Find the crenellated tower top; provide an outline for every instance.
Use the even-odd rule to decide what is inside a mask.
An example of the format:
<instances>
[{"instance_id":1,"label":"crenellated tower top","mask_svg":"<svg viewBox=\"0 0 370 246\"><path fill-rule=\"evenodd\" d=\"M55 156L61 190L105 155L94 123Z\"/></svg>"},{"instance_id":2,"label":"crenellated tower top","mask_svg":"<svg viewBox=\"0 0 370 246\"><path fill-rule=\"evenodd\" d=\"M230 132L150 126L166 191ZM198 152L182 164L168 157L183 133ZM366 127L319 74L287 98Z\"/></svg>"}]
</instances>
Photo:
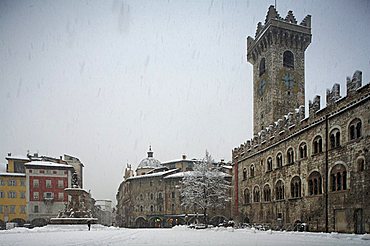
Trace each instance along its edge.
<instances>
[{"instance_id":1,"label":"crenellated tower top","mask_svg":"<svg viewBox=\"0 0 370 246\"><path fill-rule=\"evenodd\" d=\"M307 15L299 25L292 11L288 12L285 18L281 17L274 6L270 6L266 15L264 23L258 22L256 32L254 39L250 35L247 39L247 61L253 65L253 71L254 129L254 133L258 132L284 116L292 109L304 105L305 99L305 78L304 74L305 68L305 51L311 42L311 16Z\"/></svg>"},{"instance_id":2,"label":"crenellated tower top","mask_svg":"<svg viewBox=\"0 0 370 246\"><path fill-rule=\"evenodd\" d=\"M258 60L258 57L263 50L267 48L272 44L277 43L284 42L288 45L299 47L304 50L308 47L311 42L311 15L307 15L301 22L300 24L297 24L297 21L292 11L290 10L285 18L281 17L273 5L271 5L268 10L265 20L263 25L260 21L257 25L256 33L254 38L248 36L247 41L247 58L248 62L253 63Z\"/></svg>"}]
</instances>

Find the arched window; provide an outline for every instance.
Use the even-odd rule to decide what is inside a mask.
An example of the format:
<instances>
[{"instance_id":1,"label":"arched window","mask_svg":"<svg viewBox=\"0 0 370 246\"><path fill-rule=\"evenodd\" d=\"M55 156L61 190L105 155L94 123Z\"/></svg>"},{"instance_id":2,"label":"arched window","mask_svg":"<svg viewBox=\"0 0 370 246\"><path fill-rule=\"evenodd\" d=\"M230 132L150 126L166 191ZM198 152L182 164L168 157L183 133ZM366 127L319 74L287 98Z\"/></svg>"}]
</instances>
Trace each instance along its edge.
<instances>
[{"instance_id":1,"label":"arched window","mask_svg":"<svg viewBox=\"0 0 370 246\"><path fill-rule=\"evenodd\" d=\"M150 199L153 200L154 198L154 196L152 192L150 195Z\"/></svg>"},{"instance_id":2,"label":"arched window","mask_svg":"<svg viewBox=\"0 0 370 246\"><path fill-rule=\"evenodd\" d=\"M275 190L276 200L284 200L285 196L284 193L285 193L284 189L284 185L282 181L280 179L276 184Z\"/></svg>"},{"instance_id":3,"label":"arched window","mask_svg":"<svg viewBox=\"0 0 370 246\"><path fill-rule=\"evenodd\" d=\"M285 51L283 55L283 66L289 68L294 68L294 56L292 52L290 51Z\"/></svg>"},{"instance_id":4,"label":"arched window","mask_svg":"<svg viewBox=\"0 0 370 246\"><path fill-rule=\"evenodd\" d=\"M317 136L314 138L313 145L313 154L323 153L322 152L322 140L321 136Z\"/></svg>"},{"instance_id":5,"label":"arched window","mask_svg":"<svg viewBox=\"0 0 370 246\"><path fill-rule=\"evenodd\" d=\"M247 178L247 170L245 167L243 170L243 180L246 180Z\"/></svg>"},{"instance_id":6,"label":"arched window","mask_svg":"<svg viewBox=\"0 0 370 246\"><path fill-rule=\"evenodd\" d=\"M154 206L152 204L150 207L150 211L153 212L154 210Z\"/></svg>"},{"instance_id":7,"label":"arched window","mask_svg":"<svg viewBox=\"0 0 370 246\"><path fill-rule=\"evenodd\" d=\"M175 205L173 204L171 204L171 208L173 212L175 209Z\"/></svg>"},{"instance_id":8,"label":"arched window","mask_svg":"<svg viewBox=\"0 0 370 246\"><path fill-rule=\"evenodd\" d=\"M364 170L365 163L364 159L361 158L357 160L357 171L359 172L363 172Z\"/></svg>"},{"instance_id":9,"label":"arched window","mask_svg":"<svg viewBox=\"0 0 370 246\"><path fill-rule=\"evenodd\" d=\"M293 198L297 198L301 197L301 180L299 176L295 176L291 181L291 197Z\"/></svg>"},{"instance_id":10,"label":"arched window","mask_svg":"<svg viewBox=\"0 0 370 246\"><path fill-rule=\"evenodd\" d=\"M253 202L260 202L260 190L258 186L255 186L253 190Z\"/></svg>"},{"instance_id":11,"label":"arched window","mask_svg":"<svg viewBox=\"0 0 370 246\"><path fill-rule=\"evenodd\" d=\"M299 147L299 151L300 157L301 159L306 158L307 158L307 144L305 143L301 143Z\"/></svg>"},{"instance_id":12,"label":"arched window","mask_svg":"<svg viewBox=\"0 0 370 246\"><path fill-rule=\"evenodd\" d=\"M260 62L259 69L259 76L260 76L264 74L266 69L265 64L265 58L262 58Z\"/></svg>"},{"instance_id":13,"label":"arched window","mask_svg":"<svg viewBox=\"0 0 370 246\"><path fill-rule=\"evenodd\" d=\"M317 195L322 194L322 179L320 173L316 171L315 171L311 173L308 178L308 193L310 196L313 195Z\"/></svg>"},{"instance_id":14,"label":"arched window","mask_svg":"<svg viewBox=\"0 0 370 246\"><path fill-rule=\"evenodd\" d=\"M264 198L264 202L270 202L271 200L271 190L269 185L267 183L264 187L263 192Z\"/></svg>"},{"instance_id":15,"label":"arched window","mask_svg":"<svg viewBox=\"0 0 370 246\"><path fill-rule=\"evenodd\" d=\"M251 165L250 170L250 176L253 177L254 177L254 173L255 169L254 171L254 165Z\"/></svg>"},{"instance_id":16,"label":"arched window","mask_svg":"<svg viewBox=\"0 0 370 246\"><path fill-rule=\"evenodd\" d=\"M362 123L360 119L356 118L357 119L352 120L349 126L349 139L352 140L359 138L362 136Z\"/></svg>"},{"instance_id":17,"label":"arched window","mask_svg":"<svg viewBox=\"0 0 370 246\"><path fill-rule=\"evenodd\" d=\"M288 165L289 164L293 164L294 162L294 152L293 148L289 148L287 152Z\"/></svg>"},{"instance_id":18,"label":"arched window","mask_svg":"<svg viewBox=\"0 0 370 246\"><path fill-rule=\"evenodd\" d=\"M347 188L347 174L346 169L343 164L338 164L332 168L330 175L331 181L331 191L337 191L346 190Z\"/></svg>"},{"instance_id":19,"label":"arched window","mask_svg":"<svg viewBox=\"0 0 370 246\"><path fill-rule=\"evenodd\" d=\"M281 153L278 153L276 157L276 162L277 168L283 167L281 166L283 165L282 154Z\"/></svg>"},{"instance_id":20,"label":"arched window","mask_svg":"<svg viewBox=\"0 0 370 246\"><path fill-rule=\"evenodd\" d=\"M143 212L143 206L140 206L140 212Z\"/></svg>"},{"instance_id":21,"label":"arched window","mask_svg":"<svg viewBox=\"0 0 370 246\"><path fill-rule=\"evenodd\" d=\"M267 171L272 171L272 164L273 166L272 162L272 158L270 156L267 160Z\"/></svg>"},{"instance_id":22,"label":"arched window","mask_svg":"<svg viewBox=\"0 0 370 246\"><path fill-rule=\"evenodd\" d=\"M159 199L162 199L162 193L159 193L158 196Z\"/></svg>"},{"instance_id":23,"label":"arched window","mask_svg":"<svg viewBox=\"0 0 370 246\"><path fill-rule=\"evenodd\" d=\"M250 193L248 188L247 187L244 191L244 204L249 204L250 202Z\"/></svg>"},{"instance_id":24,"label":"arched window","mask_svg":"<svg viewBox=\"0 0 370 246\"><path fill-rule=\"evenodd\" d=\"M331 149L332 149L336 148L340 146L340 133L339 129L336 128L334 129L330 132L330 145Z\"/></svg>"}]
</instances>

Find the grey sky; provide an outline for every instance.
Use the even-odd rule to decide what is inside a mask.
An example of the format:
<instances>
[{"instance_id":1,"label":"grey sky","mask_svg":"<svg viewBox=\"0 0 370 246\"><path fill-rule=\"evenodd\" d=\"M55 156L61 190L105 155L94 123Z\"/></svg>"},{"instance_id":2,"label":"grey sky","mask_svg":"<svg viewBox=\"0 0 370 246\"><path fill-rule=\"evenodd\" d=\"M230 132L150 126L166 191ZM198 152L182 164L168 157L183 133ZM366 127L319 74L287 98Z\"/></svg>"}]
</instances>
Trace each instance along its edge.
<instances>
[{"instance_id":1,"label":"grey sky","mask_svg":"<svg viewBox=\"0 0 370 246\"><path fill-rule=\"evenodd\" d=\"M223 158L227 161L231 160L231 149L252 137L252 66L245 61L245 40L248 35L254 36L257 22L264 21L268 7L275 1L116 1L0 1L0 156L4 165L7 152L15 154L26 154L27 150L57 157L65 153L78 157L85 165L85 188L90 190L96 199L114 199L124 168L128 162L135 168L146 155L149 144L153 146L154 157L162 161L180 158L183 153L190 158L201 158L207 149L216 160ZM283 18L292 9L299 23L308 13L312 15L312 43L306 51L306 103L318 93L324 98L326 89L331 88L334 82L341 84L341 95L345 94L345 79L357 69L362 70L365 83L370 79L370 1L278 1L277 10Z\"/></svg>"}]
</instances>

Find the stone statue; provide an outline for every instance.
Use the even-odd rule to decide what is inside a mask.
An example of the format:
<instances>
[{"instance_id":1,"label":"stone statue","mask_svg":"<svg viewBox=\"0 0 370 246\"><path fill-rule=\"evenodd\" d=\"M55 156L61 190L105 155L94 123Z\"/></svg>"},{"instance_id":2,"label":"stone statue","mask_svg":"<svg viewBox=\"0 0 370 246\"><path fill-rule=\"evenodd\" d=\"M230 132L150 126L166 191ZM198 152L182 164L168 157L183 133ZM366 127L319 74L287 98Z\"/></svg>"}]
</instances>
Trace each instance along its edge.
<instances>
[{"instance_id":1,"label":"stone statue","mask_svg":"<svg viewBox=\"0 0 370 246\"><path fill-rule=\"evenodd\" d=\"M78 176L76 172L74 172L72 176L72 187L79 187L78 182Z\"/></svg>"}]
</instances>

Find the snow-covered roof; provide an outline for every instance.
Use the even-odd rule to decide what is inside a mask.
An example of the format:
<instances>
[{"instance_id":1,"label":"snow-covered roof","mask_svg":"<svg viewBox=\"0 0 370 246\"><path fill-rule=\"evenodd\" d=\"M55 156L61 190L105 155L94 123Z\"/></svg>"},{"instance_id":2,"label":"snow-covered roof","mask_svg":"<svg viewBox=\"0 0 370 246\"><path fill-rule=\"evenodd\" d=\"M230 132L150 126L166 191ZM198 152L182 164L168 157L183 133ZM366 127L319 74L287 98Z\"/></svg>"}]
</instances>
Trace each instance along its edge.
<instances>
[{"instance_id":1,"label":"snow-covered roof","mask_svg":"<svg viewBox=\"0 0 370 246\"><path fill-rule=\"evenodd\" d=\"M183 178L185 174L185 172L180 172L176 173L166 176L165 179L174 178Z\"/></svg>"},{"instance_id":2,"label":"snow-covered roof","mask_svg":"<svg viewBox=\"0 0 370 246\"><path fill-rule=\"evenodd\" d=\"M183 178L185 174L192 175L193 175L197 172L195 171L189 171L185 172L181 172L169 175L165 177L165 179L170 178ZM232 177L232 176L226 173L222 172L218 172L219 175L223 177Z\"/></svg>"},{"instance_id":3,"label":"snow-covered roof","mask_svg":"<svg viewBox=\"0 0 370 246\"><path fill-rule=\"evenodd\" d=\"M30 160L27 156L17 155L12 156L14 155L10 156L8 156L4 159L11 160L27 160L29 161Z\"/></svg>"},{"instance_id":4,"label":"snow-covered roof","mask_svg":"<svg viewBox=\"0 0 370 246\"><path fill-rule=\"evenodd\" d=\"M127 181L130 180L145 178L155 177L162 176L166 174L171 173L177 171L177 169L171 169L171 170L160 172L147 174L135 176L134 177L130 177L126 179Z\"/></svg>"},{"instance_id":5,"label":"snow-covered roof","mask_svg":"<svg viewBox=\"0 0 370 246\"><path fill-rule=\"evenodd\" d=\"M138 166L137 169L144 168L154 168L161 167L161 165L160 161L152 157L148 157L144 159L143 159Z\"/></svg>"},{"instance_id":6,"label":"snow-covered roof","mask_svg":"<svg viewBox=\"0 0 370 246\"><path fill-rule=\"evenodd\" d=\"M221 167L228 169L232 169L232 166L228 165L225 165Z\"/></svg>"},{"instance_id":7,"label":"snow-covered roof","mask_svg":"<svg viewBox=\"0 0 370 246\"><path fill-rule=\"evenodd\" d=\"M8 173L0 173L0 176L15 176L24 177L25 175L25 173L12 173L6 172Z\"/></svg>"},{"instance_id":8,"label":"snow-covered roof","mask_svg":"<svg viewBox=\"0 0 370 246\"><path fill-rule=\"evenodd\" d=\"M174 159L176 160L167 161L162 163L162 165L170 164L174 163L183 162L195 162L198 160L183 159Z\"/></svg>"},{"instance_id":9,"label":"snow-covered roof","mask_svg":"<svg viewBox=\"0 0 370 246\"><path fill-rule=\"evenodd\" d=\"M43 161L32 161L24 164L26 165L24 166L36 166L53 167L58 167L69 168L73 168L73 166L66 164L62 164L53 162Z\"/></svg>"}]
</instances>

